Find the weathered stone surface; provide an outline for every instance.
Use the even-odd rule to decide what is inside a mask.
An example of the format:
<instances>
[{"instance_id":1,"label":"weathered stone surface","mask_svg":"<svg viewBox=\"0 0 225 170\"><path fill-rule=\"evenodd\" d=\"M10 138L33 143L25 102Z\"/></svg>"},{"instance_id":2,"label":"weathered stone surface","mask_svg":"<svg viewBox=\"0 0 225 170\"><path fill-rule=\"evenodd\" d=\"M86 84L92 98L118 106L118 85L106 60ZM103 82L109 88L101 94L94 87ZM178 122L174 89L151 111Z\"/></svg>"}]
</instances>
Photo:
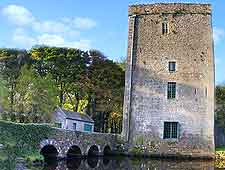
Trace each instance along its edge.
<instances>
[{"instance_id":1,"label":"weathered stone surface","mask_svg":"<svg viewBox=\"0 0 225 170\"><path fill-rule=\"evenodd\" d=\"M113 150L117 149L116 148L116 142L118 137L117 136L113 134L93 133L88 133L75 131L60 129L58 129L54 132L56 132L53 136L49 136L44 140L40 142L39 150L41 151L41 149L48 145L52 145L57 149L59 158L60 157L66 157L68 151L71 147L75 145L79 147L81 150L82 155L88 155L88 152L91 146L95 145L97 146L99 151L99 155L103 155L104 147L108 146Z\"/></svg>"},{"instance_id":2,"label":"weathered stone surface","mask_svg":"<svg viewBox=\"0 0 225 170\"><path fill-rule=\"evenodd\" d=\"M135 5L129 7L129 23L128 52L124 104L124 125L123 134L126 140L135 147L142 143L147 147L146 152L159 154L168 154L198 156L214 157L214 65L213 42L212 36L211 13L211 6L207 4L152 4L150 5ZM180 128L180 134L178 139L173 141L163 139L163 128L165 121L179 122ZM177 83L176 100L167 100L167 84L170 80ZM162 23L165 12L169 25L169 33L164 35L162 32ZM168 72L168 61L175 61L177 67L176 72Z\"/></svg>"}]
</instances>

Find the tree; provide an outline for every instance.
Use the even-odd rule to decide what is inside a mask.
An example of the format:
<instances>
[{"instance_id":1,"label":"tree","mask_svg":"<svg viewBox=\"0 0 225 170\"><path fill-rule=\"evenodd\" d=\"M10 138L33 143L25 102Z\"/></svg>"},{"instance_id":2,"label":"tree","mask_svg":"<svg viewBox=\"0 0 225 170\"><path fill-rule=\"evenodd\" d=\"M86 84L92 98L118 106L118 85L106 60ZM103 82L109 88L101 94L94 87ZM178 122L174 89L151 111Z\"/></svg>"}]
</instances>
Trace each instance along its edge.
<instances>
[{"instance_id":1,"label":"tree","mask_svg":"<svg viewBox=\"0 0 225 170\"><path fill-rule=\"evenodd\" d=\"M7 109L8 107L8 92L7 83L1 76L0 78L0 118L6 120L7 118L7 114L4 113L4 109Z\"/></svg>"},{"instance_id":2,"label":"tree","mask_svg":"<svg viewBox=\"0 0 225 170\"><path fill-rule=\"evenodd\" d=\"M216 110L215 114L216 113L215 117L216 123L220 124L218 125L225 128L225 85L219 85L217 86L216 87Z\"/></svg>"},{"instance_id":3,"label":"tree","mask_svg":"<svg viewBox=\"0 0 225 170\"><path fill-rule=\"evenodd\" d=\"M80 92L80 88L78 87L79 83L77 83L85 71L88 63L88 57L87 53L82 51L78 49L69 48L47 47L38 47L40 48L35 48L31 49L31 56L33 60L34 66L35 69L38 74L43 77L47 74L51 74L56 83L59 90L59 95L58 93L59 101L59 106L63 106L67 100L67 105L69 101L71 105L74 105L73 99L74 95L79 93ZM68 98L70 99L66 100L66 94ZM74 107L76 111L77 106L74 106ZM79 103L78 101L75 103Z\"/></svg>"},{"instance_id":4,"label":"tree","mask_svg":"<svg viewBox=\"0 0 225 170\"><path fill-rule=\"evenodd\" d=\"M20 76L19 76L17 80L16 93L16 97L15 110L19 115L21 117L24 119L24 117L29 117L33 122L37 122L38 120L44 122L50 122L51 120L51 115L54 110L55 109L57 104L56 87L53 81L49 75L43 78L35 73L33 69L28 67L26 64L21 70ZM20 123L25 121L20 119Z\"/></svg>"},{"instance_id":5,"label":"tree","mask_svg":"<svg viewBox=\"0 0 225 170\"><path fill-rule=\"evenodd\" d=\"M124 89L124 70L116 63L112 61L107 59L101 52L97 51L90 51L91 59L91 64L88 69L88 76L92 85L91 94L91 103L88 104L92 106L92 114L95 119L96 123L96 130L103 132L108 132L109 126L112 126L109 121L110 117L112 118L111 114L118 114L122 116L123 93ZM115 120L115 122L120 123Z\"/></svg>"},{"instance_id":6,"label":"tree","mask_svg":"<svg viewBox=\"0 0 225 170\"><path fill-rule=\"evenodd\" d=\"M8 91L9 95L9 103L10 111L13 112L13 108L15 100L15 96L16 80L18 78L20 71L21 67L25 64L29 64L30 63L30 59L28 54L25 50L11 49L0 49L0 74L1 74L3 79L7 82Z\"/></svg>"}]
</instances>

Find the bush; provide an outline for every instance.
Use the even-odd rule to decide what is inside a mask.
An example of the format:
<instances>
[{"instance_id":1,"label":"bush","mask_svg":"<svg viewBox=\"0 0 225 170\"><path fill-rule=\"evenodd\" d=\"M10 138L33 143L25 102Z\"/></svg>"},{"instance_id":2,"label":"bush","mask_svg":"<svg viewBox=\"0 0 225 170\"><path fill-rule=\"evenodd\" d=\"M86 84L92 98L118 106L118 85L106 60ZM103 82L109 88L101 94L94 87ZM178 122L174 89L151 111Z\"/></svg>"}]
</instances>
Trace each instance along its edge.
<instances>
[{"instance_id":1,"label":"bush","mask_svg":"<svg viewBox=\"0 0 225 170\"><path fill-rule=\"evenodd\" d=\"M4 145L3 154L8 160L9 156L17 157L21 157L25 159L29 157L35 158L40 158L41 156L38 149L39 147L40 142L53 134L54 134L54 129L50 126L46 124L25 124L8 122L4 121L0 121L0 143Z\"/></svg>"}]
</instances>

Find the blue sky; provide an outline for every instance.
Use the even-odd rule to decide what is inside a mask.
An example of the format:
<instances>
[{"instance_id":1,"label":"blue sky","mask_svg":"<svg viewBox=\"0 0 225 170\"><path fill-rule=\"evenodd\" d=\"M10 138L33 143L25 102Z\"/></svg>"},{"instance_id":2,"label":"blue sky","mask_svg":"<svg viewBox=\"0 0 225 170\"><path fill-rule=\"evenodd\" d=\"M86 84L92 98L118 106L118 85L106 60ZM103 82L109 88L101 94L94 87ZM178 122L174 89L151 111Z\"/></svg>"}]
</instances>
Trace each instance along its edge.
<instances>
[{"instance_id":1,"label":"blue sky","mask_svg":"<svg viewBox=\"0 0 225 170\"><path fill-rule=\"evenodd\" d=\"M225 0L219 0L163 0L114 0L65 0L61 1L57 0L0 0L0 47L19 48L24 48L28 49L36 44L45 44L57 46L64 46L81 48L86 50L92 48L100 50L107 56L112 59L117 60L126 57L128 21L127 12L129 4L163 2L186 2L211 3L213 7L213 22L215 46L216 68L216 84L225 83L225 52Z\"/></svg>"}]
</instances>

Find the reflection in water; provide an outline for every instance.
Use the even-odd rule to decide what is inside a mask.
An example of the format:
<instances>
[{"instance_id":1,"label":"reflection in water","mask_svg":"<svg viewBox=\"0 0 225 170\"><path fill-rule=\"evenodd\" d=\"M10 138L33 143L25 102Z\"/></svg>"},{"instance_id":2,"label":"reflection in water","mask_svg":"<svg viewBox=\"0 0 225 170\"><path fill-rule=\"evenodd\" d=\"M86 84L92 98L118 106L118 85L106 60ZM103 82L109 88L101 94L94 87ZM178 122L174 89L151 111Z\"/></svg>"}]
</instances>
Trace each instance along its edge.
<instances>
[{"instance_id":1,"label":"reflection in water","mask_svg":"<svg viewBox=\"0 0 225 170\"><path fill-rule=\"evenodd\" d=\"M56 161L50 161L46 162L46 163L43 169L44 170L56 170L57 166L58 166L58 162Z\"/></svg>"},{"instance_id":2,"label":"reflection in water","mask_svg":"<svg viewBox=\"0 0 225 170\"><path fill-rule=\"evenodd\" d=\"M83 159L73 159L56 163L52 163L48 165L45 166L43 170L78 170L76 169L83 170L91 169L100 170L119 170L123 169L132 170L217 170L215 169L214 168L214 162L212 161L199 161L195 160L191 161L185 161L167 160L163 160L141 159L132 159L126 158L120 159L116 157L112 158L108 157L105 157L100 159L96 157L89 157L91 158Z\"/></svg>"},{"instance_id":3,"label":"reflection in water","mask_svg":"<svg viewBox=\"0 0 225 170\"><path fill-rule=\"evenodd\" d=\"M98 165L99 158L97 157L88 157L87 160L88 166L91 168L96 168Z\"/></svg>"},{"instance_id":4,"label":"reflection in water","mask_svg":"<svg viewBox=\"0 0 225 170\"><path fill-rule=\"evenodd\" d=\"M109 164L111 159L112 159L114 158L107 157L103 157L103 165L106 166Z\"/></svg>"},{"instance_id":5,"label":"reflection in water","mask_svg":"<svg viewBox=\"0 0 225 170\"><path fill-rule=\"evenodd\" d=\"M83 159L70 159L72 160L67 160L66 164L68 169L69 170L76 170L80 167L82 160Z\"/></svg>"}]
</instances>

